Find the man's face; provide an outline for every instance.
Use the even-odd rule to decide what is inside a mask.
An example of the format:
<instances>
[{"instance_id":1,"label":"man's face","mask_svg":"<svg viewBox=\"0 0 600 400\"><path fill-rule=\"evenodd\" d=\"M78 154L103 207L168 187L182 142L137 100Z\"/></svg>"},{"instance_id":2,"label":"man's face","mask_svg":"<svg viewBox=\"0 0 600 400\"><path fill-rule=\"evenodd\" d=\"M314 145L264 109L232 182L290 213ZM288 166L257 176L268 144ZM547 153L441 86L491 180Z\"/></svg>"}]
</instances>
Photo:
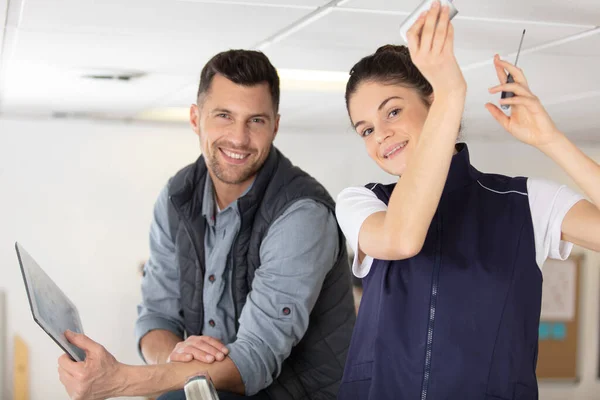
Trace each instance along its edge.
<instances>
[{"instance_id":1,"label":"man's face","mask_svg":"<svg viewBox=\"0 0 600 400\"><path fill-rule=\"evenodd\" d=\"M218 74L213 79L209 90L197 105L191 105L190 116L192 127L200 139L201 150L212 178L231 185L242 185L252 180L267 158L279 126L279 116L275 112L269 86L266 82L251 86L239 85Z\"/></svg>"}]
</instances>

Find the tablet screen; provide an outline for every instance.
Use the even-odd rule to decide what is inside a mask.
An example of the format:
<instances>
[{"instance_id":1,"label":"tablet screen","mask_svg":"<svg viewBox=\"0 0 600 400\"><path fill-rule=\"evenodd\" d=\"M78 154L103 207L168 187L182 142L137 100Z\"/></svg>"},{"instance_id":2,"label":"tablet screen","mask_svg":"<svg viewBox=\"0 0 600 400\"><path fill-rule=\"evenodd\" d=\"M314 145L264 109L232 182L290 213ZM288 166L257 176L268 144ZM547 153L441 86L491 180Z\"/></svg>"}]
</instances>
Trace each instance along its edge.
<instances>
[{"instance_id":1,"label":"tablet screen","mask_svg":"<svg viewBox=\"0 0 600 400\"><path fill-rule=\"evenodd\" d=\"M76 361L83 361L85 357L85 352L69 342L63 334L67 329L77 333L83 333L83 331L78 312L74 305L60 289L25 250L20 244L16 243L16 249L28 296L34 320L60 347Z\"/></svg>"}]
</instances>

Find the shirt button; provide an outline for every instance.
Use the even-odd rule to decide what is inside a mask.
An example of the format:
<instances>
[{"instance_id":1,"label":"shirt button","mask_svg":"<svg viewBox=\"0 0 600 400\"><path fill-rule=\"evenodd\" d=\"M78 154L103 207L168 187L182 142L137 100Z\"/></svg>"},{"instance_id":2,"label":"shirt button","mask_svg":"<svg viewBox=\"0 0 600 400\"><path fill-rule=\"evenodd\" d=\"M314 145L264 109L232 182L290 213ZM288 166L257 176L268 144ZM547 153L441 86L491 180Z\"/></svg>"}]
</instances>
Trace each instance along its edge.
<instances>
[{"instance_id":1,"label":"shirt button","mask_svg":"<svg viewBox=\"0 0 600 400\"><path fill-rule=\"evenodd\" d=\"M285 306L282 311L284 315L289 315L291 311L290 308L286 307Z\"/></svg>"},{"instance_id":2,"label":"shirt button","mask_svg":"<svg viewBox=\"0 0 600 400\"><path fill-rule=\"evenodd\" d=\"M216 324L214 320L210 319L212 320L209 320L209 324L211 327L215 327Z\"/></svg>"},{"instance_id":3,"label":"shirt button","mask_svg":"<svg viewBox=\"0 0 600 400\"><path fill-rule=\"evenodd\" d=\"M211 282L209 283L214 283L215 279L216 281L215 275L210 275L208 278L208 280Z\"/></svg>"}]
</instances>

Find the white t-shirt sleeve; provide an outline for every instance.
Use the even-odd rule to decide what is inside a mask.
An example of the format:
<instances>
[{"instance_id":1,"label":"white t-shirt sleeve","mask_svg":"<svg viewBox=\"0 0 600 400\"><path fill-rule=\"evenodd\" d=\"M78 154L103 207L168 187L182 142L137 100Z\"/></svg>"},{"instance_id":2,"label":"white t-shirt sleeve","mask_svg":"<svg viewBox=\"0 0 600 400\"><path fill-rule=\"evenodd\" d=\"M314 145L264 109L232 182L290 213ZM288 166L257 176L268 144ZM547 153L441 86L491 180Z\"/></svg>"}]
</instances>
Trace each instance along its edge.
<instances>
[{"instance_id":1,"label":"white t-shirt sleeve","mask_svg":"<svg viewBox=\"0 0 600 400\"><path fill-rule=\"evenodd\" d=\"M561 240L562 230L562 222L565 216L572 206L584 198L569 188L565 185L560 185L551 181L546 180L529 178L527 181L528 197L532 218L534 233L536 254L536 262L541 269L547 258L562 260L568 259L573 247L572 243Z\"/></svg>"},{"instance_id":2,"label":"white t-shirt sleeve","mask_svg":"<svg viewBox=\"0 0 600 400\"><path fill-rule=\"evenodd\" d=\"M358 241L360 229L366 218L373 214L378 212L387 211L387 205L378 198L375 193L365 187L350 187L341 191L337 198L336 207L336 215L340 226L348 242L354 253L354 258L352 266L352 270L355 276L362 278L367 275L373 262L373 258L369 256L365 256L361 264L358 261Z\"/></svg>"}]
</instances>

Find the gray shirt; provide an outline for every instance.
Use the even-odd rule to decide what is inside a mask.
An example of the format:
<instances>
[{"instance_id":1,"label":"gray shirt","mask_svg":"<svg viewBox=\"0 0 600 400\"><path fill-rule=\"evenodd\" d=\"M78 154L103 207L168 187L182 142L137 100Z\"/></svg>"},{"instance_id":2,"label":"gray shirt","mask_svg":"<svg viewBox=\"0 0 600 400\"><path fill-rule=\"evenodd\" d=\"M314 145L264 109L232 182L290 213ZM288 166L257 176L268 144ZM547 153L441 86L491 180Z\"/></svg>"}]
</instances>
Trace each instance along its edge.
<instances>
[{"instance_id":1,"label":"gray shirt","mask_svg":"<svg viewBox=\"0 0 600 400\"><path fill-rule=\"evenodd\" d=\"M232 268L228 255L241 223L237 201L222 210L217 210L212 182L207 174L203 195L202 213L207 223L205 233L205 252L204 317L203 334L217 338L227 345L230 351L229 356L239 370L248 395L252 395L270 385L279 374L284 360L288 357L292 349L302 338L308 327L310 313L317 299L326 275L334 265L339 251L338 229L335 217L327 207L311 199L304 199L294 202L271 226L261 245L260 252L261 266L257 269L252 286L239 320L239 329L236 334L231 278ZM179 273L175 259L175 246L168 228L167 212L168 200L168 184L160 194L155 204L153 220L150 231L150 257L145 266L142 287L143 302L137 307L139 317L136 323L136 336L138 341L151 330L166 329L183 338L184 329L180 300ZM283 309L292 311L284 314Z\"/></svg>"}]
</instances>

